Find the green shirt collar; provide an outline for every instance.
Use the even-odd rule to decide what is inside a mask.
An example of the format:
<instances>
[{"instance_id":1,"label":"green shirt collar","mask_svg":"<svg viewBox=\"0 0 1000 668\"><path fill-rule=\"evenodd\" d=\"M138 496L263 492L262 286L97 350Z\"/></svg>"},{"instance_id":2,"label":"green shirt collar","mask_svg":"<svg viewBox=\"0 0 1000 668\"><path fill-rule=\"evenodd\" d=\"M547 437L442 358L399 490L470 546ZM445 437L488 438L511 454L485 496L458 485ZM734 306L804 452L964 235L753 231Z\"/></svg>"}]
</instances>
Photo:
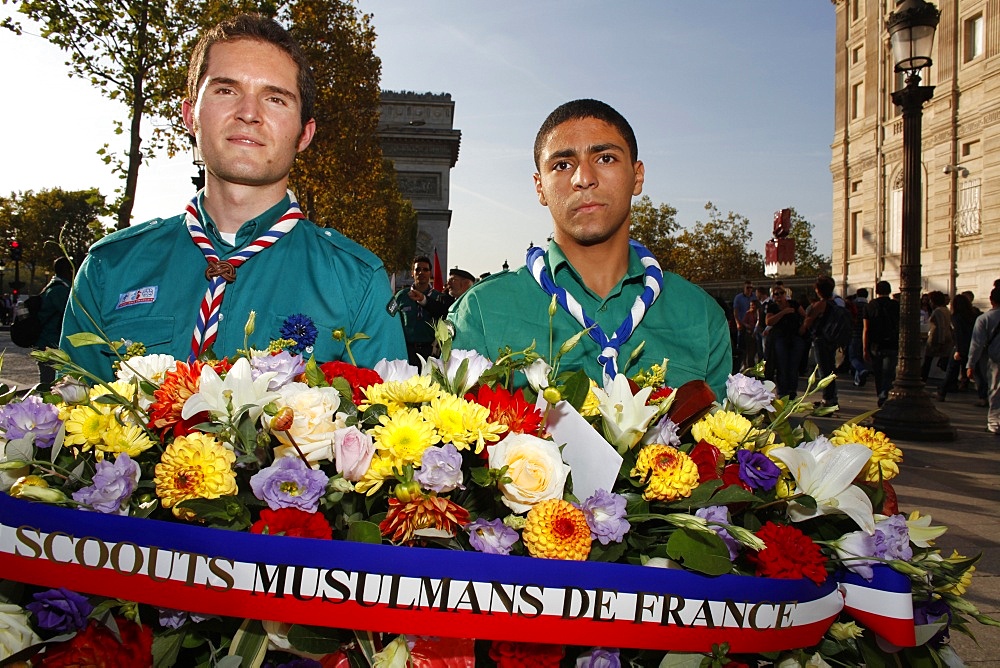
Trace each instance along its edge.
<instances>
[{"instance_id":1,"label":"green shirt collar","mask_svg":"<svg viewBox=\"0 0 1000 668\"><path fill-rule=\"evenodd\" d=\"M560 284L562 277L570 278L593 298L599 301L603 301L585 285L582 278L565 255L557 243L553 239L549 244L545 260L555 283ZM643 281L645 274L645 268L636 252L629 245L629 256L628 267L625 275L609 293L607 298L617 296L626 282Z\"/></svg>"},{"instance_id":2,"label":"green shirt collar","mask_svg":"<svg viewBox=\"0 0 1000 668\"><path fill-rule=\"evenodd\" d=\"M203 206L204 192L198 196L198 208L204 228L218 251L222 250L219 255L224 255L227 251L221 249L237 249L242 248L271 228L288 209L290 202L287 193L283 199L259 215L243 223L237 232L235 246L230 245L222 239L216 225Z\"/></svg>"}]
</instances>

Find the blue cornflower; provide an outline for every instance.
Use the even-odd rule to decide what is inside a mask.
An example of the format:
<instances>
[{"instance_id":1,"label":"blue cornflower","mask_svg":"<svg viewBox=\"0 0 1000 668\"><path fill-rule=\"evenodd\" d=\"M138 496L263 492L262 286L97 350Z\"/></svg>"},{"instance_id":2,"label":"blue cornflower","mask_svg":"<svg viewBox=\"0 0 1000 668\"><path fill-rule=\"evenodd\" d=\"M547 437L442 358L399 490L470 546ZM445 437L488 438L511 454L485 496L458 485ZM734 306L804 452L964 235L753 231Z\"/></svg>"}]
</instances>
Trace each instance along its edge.
<instances>
[{"instance_id":1,"label":"blue cornflower","mask_svg":"<svg viewBox=\"0 0 1000 668\"><path fill-rule=\"evenodd\" d=\"M281 326L280 332L281 338L290 339L296 341L296 346L289 348L290 352L301 354L307 348L313 346L316 340L318 332L316 327L311 318L303 314L295 314L288 317Z\"/></svg>"}]
</instances>

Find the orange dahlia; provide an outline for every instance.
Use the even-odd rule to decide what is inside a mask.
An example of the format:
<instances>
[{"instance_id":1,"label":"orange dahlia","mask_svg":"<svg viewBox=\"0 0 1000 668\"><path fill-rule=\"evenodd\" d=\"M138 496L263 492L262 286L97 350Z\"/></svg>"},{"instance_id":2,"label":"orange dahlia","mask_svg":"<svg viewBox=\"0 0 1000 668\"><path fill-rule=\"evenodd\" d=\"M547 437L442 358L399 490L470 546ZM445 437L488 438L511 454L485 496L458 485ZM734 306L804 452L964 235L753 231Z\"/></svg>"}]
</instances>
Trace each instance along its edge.
<instances>
[{"instance_id":1,"label":"orange dahlia","mask_svg":"<svg viewBox=\"0 0 1000 668\"><path fill-rule=\"evenodd\" d=\"M154 393L154 401L149 410L150 420L148 427L158 432L163 436L173 429L175 435L183 435L189 432L189 426L181 417L182 408L188 398L199 391L200 374L204 363L198 360L190 364L177 360L175 370L167 372L161 385ZM198 420L189 424L196 424L204 420L204 416L195 416Z\"/></svg>"},{"instance_id":2,"label":"orange dahlia","mask_svg":"<svg viewBox=\"0 0 1000 668\"><path fill-rule=\"evenodd\" d=\"M426 537L453 537L466 524L471 521L467 510L448 499L431 495L426 497L413 499L405 503L395 498L389 498L389 509L386 517L379 525L382 535L387 536L396 544L414 544Z\"/></svg>"},{"instance_id":3,"label":"orange dahlia","mask_svg":"<svg viewBox=\"0 0 1000 668\"><path fill-rule=\"evenodd\" d=\"M648 481L642 497L647 500L671 501L689 496L699 482L699 474L697 465L687 454L671 446L660 444L653 444L645 447L640 451L636 464L629 475Z\"/></svg>"},{"instance_id":4,"label":"orange dahlia","mask_svg":"<svg viewBox=\"0 0 1000 668\"><path fill-rule=\"evenodd\" d=\"M584 512L570 503L560 499L549 499L533 506L526 516L526 523L522 534L522 538L530 554L536 557L566 560L585 561L589 555L591 547L591 532Z\"/></svg>"}]
</instances>

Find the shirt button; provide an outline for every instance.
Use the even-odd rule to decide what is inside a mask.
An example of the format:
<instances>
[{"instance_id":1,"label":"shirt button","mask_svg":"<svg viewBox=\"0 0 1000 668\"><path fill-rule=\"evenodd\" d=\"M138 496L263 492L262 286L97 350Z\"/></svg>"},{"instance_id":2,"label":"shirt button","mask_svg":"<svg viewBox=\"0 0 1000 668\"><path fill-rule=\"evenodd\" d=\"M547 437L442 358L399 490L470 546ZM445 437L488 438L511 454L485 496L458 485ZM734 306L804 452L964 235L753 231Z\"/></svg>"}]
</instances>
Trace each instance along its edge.
<instances>
[{"instance_id":1,"label":"shirt button","mask_svg":"<svg viewBox=\"0 0 1000 668\"><path fill-rule=\"evenodd\" d=\"M220 313L219 318L218 318L220 322L223 321L224 317L224 314Z\"/></svg>"},{"instance_id":2,"label":"shirt button","mask_svg":"<svg viewBox=\"0 0 1000 668\"><path fill-rule=\"evenodd\" d=\"M601 312L605 312L607 309L607 305L602 305L599 310Z\"/></svg>"}]
</instances>

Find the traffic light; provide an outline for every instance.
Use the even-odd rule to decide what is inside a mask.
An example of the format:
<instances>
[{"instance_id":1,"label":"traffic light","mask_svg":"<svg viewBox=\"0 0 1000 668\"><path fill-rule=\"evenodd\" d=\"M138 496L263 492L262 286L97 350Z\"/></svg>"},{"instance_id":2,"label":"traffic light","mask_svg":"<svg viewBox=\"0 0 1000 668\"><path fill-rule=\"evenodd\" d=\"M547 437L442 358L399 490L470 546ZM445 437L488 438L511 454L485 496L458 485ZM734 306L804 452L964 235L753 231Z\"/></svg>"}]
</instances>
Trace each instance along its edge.
<instances>
[{"instance_id":1,"label":"traffic light","mask_svg":"<svg viewBox=\"0 0 1000 668\"><path fill-rule=\"evenodd\" d=\"M22 256L23 250L18 240L12 240L10 243L10 256L11 260L15 261L19 261Z\"/></svg>"}]
</instances>

